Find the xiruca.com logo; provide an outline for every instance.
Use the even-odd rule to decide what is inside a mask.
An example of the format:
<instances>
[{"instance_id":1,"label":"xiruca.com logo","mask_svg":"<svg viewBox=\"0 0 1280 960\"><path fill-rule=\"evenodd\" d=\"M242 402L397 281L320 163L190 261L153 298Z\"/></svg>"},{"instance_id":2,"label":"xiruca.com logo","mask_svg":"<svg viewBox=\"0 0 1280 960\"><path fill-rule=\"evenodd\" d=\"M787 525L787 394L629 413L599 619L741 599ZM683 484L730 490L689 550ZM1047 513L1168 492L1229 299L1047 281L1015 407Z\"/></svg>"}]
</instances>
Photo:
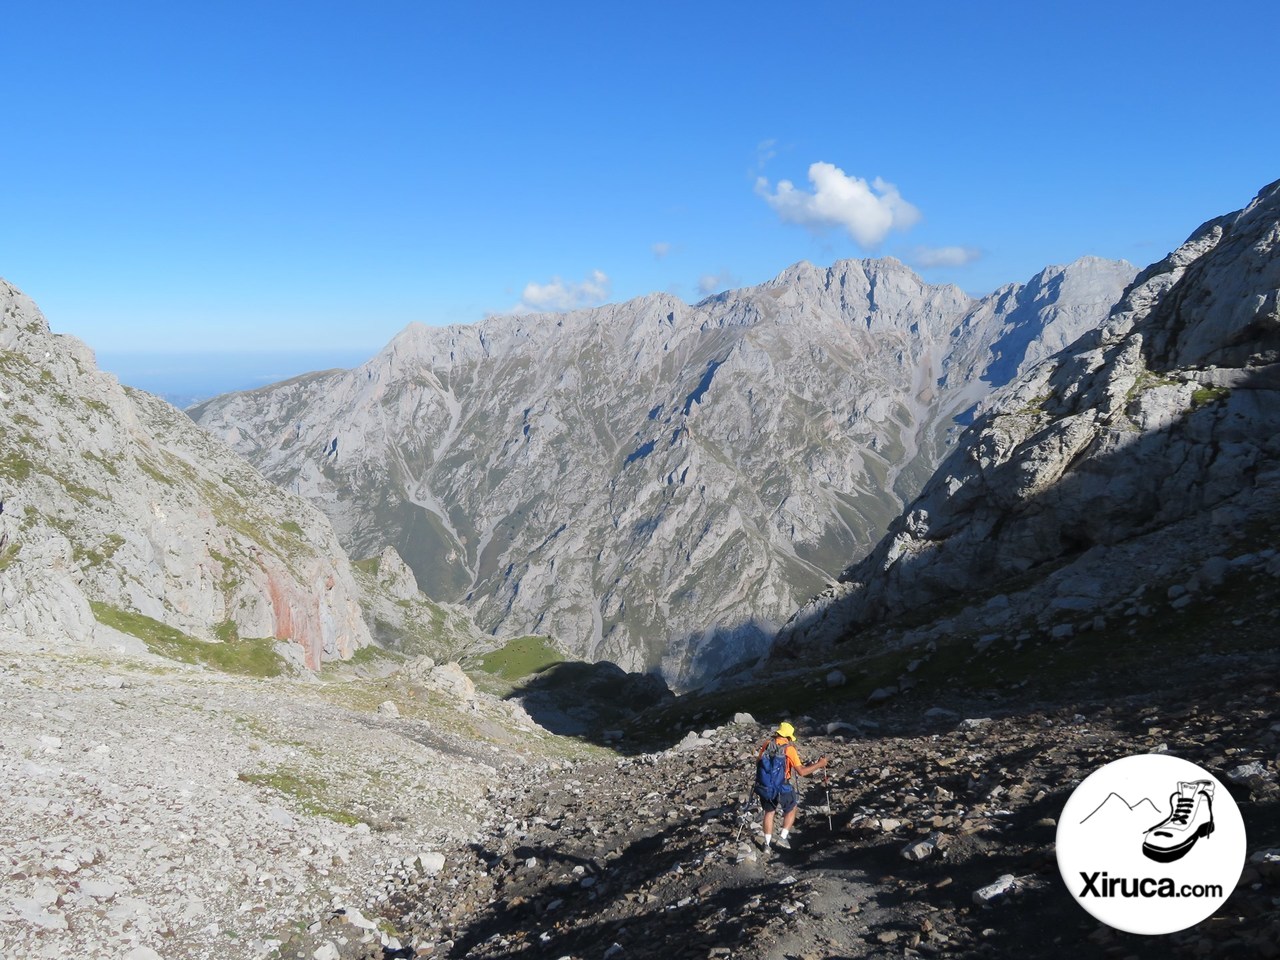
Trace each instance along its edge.
<instances>
[{"instance_id":1,"label":"xiruca.com logo","mask_svg":"<svg viewBox=\"0 0 1280 960\"><path fill-rule=\"evenodd\" d=\"M1056 850L1059 869L1070 893L1095 918L1117 929L1138 934L1165 934L1191 927L1213 914L1234 890L1244 864L1246 844L1244 824L1234 800L1215 777L1191 762L1166 755L1137 755L1113 762L1092 773L1072 792L1059 821Z\"/></svg>"}]
</instances>

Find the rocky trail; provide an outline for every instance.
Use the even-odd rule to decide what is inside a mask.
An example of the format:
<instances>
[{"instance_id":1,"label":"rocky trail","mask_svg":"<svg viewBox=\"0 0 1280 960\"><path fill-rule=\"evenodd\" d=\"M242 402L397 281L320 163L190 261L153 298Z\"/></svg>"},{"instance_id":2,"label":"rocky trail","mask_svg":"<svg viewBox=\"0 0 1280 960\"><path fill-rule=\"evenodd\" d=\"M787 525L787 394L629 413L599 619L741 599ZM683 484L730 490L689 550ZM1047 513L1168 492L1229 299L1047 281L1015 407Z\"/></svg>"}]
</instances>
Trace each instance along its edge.
<instances>
[{"instance_id":1,"label":"rocky trail","mask_svg":"<svg viewBox=\"0 0 1280 960\"><path fill-rule=\"evenodd\" d=\"M1208 634L1195 606L1154 632L1162 654L1099 673L1101 634L1028 651L1040 673L1028 676L1015 650L990 647L949 658L943 649L888 701L867 693L883 681L875 672L832 688L827 665L792 665L774 677L774 698L750 717L741 705L762 692L734 690L736 709L712 695L670 700L640 714L610 746L548 733L514 702L478 691L455 669L413 660L397 669L264 680L232 676L133 651L10 645L0 651L0 958L387 960L391 958L751 958L757 960L863 957L1271 957L1280 954L1280 701L1272 578L1258 578L1246 593L1219 595L1211 607L1219 631ZM1056 820L1074 786L1102 764L1131 754L1166 751L1204 766L1229 787L1247 826L1249 859L1234 893L1214 917L1180 934L1144 938L1113 931L1088 916L1065 891L1054 858ZM797 724L802 758L830 757L830 806L820 778L807 779L792 849L760 849L757 806L745 804L756 748L783 715Z\"/></svg>"},{"instance_id":2,"label":"rocky trail","mask_svg":"<svg viewBox=\"0 0 1280 960\"><path fill-rule=\"evenodd\" d=\"M519 771L491 796L495 813L478 841L448 851L445 870L398 885L382 913L401 934L404 951L351 956L760 958L764 960L882 956L1211 956L1270 957L1280 941L1280 789L1276 783L1280 701L1274 682L1276 658L1217 661L1224 682L1211 689L1166 677L1162 692L1016 703L952 697L946 707L908 700L886 709L799 719L802 757L832 756L830 828L822 781L808 780L792 849L764 852L759 844L757 808L742 808L755 747L770 729L747 719L690 734L675 748L610 760L535 766ZM1234 895L1216 916L1184 933L1152 938L1115 932L1089 917L1065 892L1053 857L1057 818L1074 785L1105 762L1135 753L1168 751L1201 764L1229 785L1248 826L1250 858ZM317 942L306 938L285 956L311 957ZM334 916L320 934L343 929L343 918Z\"/></svg>"}]
</instances>

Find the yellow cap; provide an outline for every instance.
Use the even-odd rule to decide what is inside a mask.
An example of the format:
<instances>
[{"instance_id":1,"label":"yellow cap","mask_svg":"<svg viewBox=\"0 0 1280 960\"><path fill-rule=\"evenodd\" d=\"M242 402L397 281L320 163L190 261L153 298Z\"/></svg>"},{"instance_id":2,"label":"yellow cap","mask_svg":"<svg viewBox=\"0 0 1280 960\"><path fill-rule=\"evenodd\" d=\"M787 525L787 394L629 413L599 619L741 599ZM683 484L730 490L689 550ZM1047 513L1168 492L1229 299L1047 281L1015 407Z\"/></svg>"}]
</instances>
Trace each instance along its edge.
<instances>
[{"instance_id":1,"label":"yellow cap","mask_svg":"<svg viewBox=\"0 0 1280 960\"><path fill-rule=\"evenodd\" d=\"M777 730L777 735L787 738L794 741L795 739L795 730L791 723L783 721L779 726Z\"/></svg>"}]
</instances>

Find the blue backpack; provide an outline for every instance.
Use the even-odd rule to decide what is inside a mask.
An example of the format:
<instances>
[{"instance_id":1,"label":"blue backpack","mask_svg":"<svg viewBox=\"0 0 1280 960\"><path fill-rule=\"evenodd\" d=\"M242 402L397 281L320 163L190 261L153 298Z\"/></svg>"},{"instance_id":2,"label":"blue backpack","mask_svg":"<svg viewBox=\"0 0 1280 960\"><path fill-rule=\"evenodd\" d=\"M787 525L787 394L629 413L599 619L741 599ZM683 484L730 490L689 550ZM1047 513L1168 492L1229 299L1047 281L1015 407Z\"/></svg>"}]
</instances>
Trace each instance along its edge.
<instances>
[{"instance_id":1,"label":"blue backpack","mask_svg":"<svg viewBox=\"0 0 1280 960\"><path fill-rule=\"evenodd\" d=\"M770 803L775 803L779 795L789 785L785 776L786 766L786 747L773 739L758 759L755 792Z\"/></svg>"}]
</instances>

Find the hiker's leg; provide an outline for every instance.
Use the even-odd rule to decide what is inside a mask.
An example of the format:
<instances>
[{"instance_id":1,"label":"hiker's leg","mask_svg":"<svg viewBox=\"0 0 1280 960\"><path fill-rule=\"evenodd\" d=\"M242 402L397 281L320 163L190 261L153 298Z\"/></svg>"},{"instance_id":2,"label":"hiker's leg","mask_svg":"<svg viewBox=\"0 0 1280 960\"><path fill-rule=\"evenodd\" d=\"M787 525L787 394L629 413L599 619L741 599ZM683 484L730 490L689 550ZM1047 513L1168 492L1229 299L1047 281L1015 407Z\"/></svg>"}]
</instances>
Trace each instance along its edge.
<instances>
[{"instance_id":1,"label":"hiker's leg","mask_svg":"<svg viewBox=\"0 0 1280 960\"><path fill-rule=\"evenodd\" d=\"M769 810L765 812L763 820L763 831L766 836L772 835L773 830L774 814L775 810Z\"/></svg>"},{"instance_id":2,"label":"hiker's leg","mask_svg":"<svg viewBox=\"0 0 1280 960\"><path fill-rule=\"evenodd\" d=\"M784 814L782 828L784 837L792 827L796 817L798 808L798 799L794 792L788 791L784 795L784 799L781 804Z\"/></svg>"}]
</instances>

